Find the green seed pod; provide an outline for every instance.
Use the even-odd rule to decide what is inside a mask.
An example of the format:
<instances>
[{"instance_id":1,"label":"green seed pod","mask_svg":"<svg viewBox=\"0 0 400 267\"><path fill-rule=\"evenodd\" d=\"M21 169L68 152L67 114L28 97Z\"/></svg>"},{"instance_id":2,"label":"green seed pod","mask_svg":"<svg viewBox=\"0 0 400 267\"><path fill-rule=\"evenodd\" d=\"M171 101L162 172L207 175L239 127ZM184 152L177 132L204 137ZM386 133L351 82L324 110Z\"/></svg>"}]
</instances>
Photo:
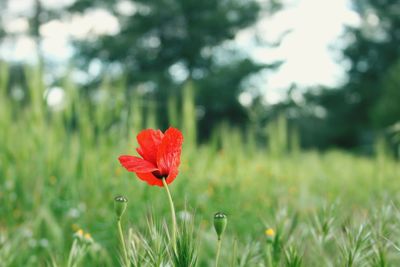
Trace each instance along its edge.
<instances>
[{"instance_id":1,"label":"green seed pod","mask_svg":"<svg viewBox=\"0 0 400 267\"><path fill-rule=\"evenodd\" d=\"M226 228L227 222L227 217L224 213L220 212L217 212L214 216L214 227L218 237L218 240L220 240Z\"/></svg>"},{"instance_id":2,"label":"green seed pod","mask_svg":"<svg viewBox=\"0 0 400 267\"><path fill-rule=\"evenodd\" d=\"M115 196L114 206L116 214L118 219L122 219L121 218L124 213L126 209L128 200L123 196L117 196L116 198Z\"/></svg>"}]
</instances>

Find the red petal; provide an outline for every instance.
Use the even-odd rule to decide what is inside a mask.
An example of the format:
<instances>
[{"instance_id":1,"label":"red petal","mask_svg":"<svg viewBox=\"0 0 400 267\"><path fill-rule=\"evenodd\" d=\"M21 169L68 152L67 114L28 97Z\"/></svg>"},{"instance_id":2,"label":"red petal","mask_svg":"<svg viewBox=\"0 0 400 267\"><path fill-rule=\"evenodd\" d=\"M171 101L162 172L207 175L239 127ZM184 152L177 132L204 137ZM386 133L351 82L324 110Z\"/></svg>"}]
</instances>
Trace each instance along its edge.
<instances>
[{"instance_id":1,"label":"red petal","mask_svg":"<svg viewBox=\"0 0 400 267\"><path fill-rule=\"evenodd\" d=\"M120 163L129 171L137 173L146 173L156 171L158 170L156 166L152 163L142 159L134 156L123 155L119 157L119 159Z\"/></svg>"},{"instance_id":2,"label":"red petal","mask_svg":"<svg viewBox=\"0 0 400 267\"><path fill-rule=\"evenodd\" d=\"M144 158L144 154L142 149L140 148L142 147L138 147L137 149L136 147L136 150L141 157Z\"/></svg>"},{"instance_id":3,"label":"red petal","mask_svg":"<svg viewBox=\"0 0 400 267\"><path fill-rule=\"evenodd\" d=\"M183 140L183 135L178 129L174 128L169 128L165 133L161 144L158 149L157 158L157 165L162 175L163 174L169 174L170 170L177 169L180 163L180 158Z\"/></svg>"},{"instance_id":4,"label":"red petal","mask_svg":"<svg viewBox=\"0 0 400 267\"><path fill-rule=\"evenodd\" d=\"M137 173L135 174L139 177L138 178L146 182L150 185L156 185L162 187L163 185L162 180L157 178L151 173Z\"/></svg>"},{"instance_id":5,"label":"red petal","mask_svg":"<svg viewBox=\"0 0 400 267\"><path fill-rule=\"evenodd\" d=\"M143 158L144 159L156 165L157 161L157 156L158 148L162 141L164 134L159 130L148 129L141 131L137 136L137 140L140 146L141 147L137 149L137 151Z\"/></svg>"},{"instance_id":6,"label":"red petal","mask_svg":"<svg viewBox=\"0 0 400 267\"><path fill-rule=\"evenodd\" d=\"M168 177L166 179L166 183L168 184L172 183L177 176L178 174L178 168L176 167L174 168L172 168L169 173Z\"/></svg>"}]
</instances>

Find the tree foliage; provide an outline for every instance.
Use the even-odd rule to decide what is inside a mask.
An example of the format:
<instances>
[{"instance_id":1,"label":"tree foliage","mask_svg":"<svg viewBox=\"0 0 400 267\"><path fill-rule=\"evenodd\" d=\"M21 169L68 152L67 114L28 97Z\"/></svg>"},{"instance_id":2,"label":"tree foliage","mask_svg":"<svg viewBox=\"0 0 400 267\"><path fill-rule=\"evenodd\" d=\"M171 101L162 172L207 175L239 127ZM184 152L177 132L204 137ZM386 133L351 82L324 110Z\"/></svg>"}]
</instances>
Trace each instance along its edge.
<instances>
[{"instance_id":1,"label":"tree foliage","mask_svg":"<svg viewBox=\"0 0 400 267\"><path fill-rule=\"evenodd\" d=\"M177 94L187 80L191 80L196 90L196 98L197 102L205 112L202 118L203 131L211 127L213 123L225 119L242 122L246 114L238 102L237 98L245 78L267 66L254 63L245 52L236 50L227 44L241 30L256 22L260 8L259 2L254 0L247 1L237 0L207 0L203 1L191 0L130 0L134 10L131 14L121 13L114 1L104 0L89 1L85 0L78 0L69 8L71 12L82 12L95 8L106 8L118 18L120 29L118 33L90 39L77 43L79 53L76 60L83 66L88 66L93 59L101 59L104 72L114 69L121 69L127 77L127 81L131 88L135 88L139 85L147 85L159 103L160 111L163 112L164 103L169 94Z\"/></svg>"}]
</instances>

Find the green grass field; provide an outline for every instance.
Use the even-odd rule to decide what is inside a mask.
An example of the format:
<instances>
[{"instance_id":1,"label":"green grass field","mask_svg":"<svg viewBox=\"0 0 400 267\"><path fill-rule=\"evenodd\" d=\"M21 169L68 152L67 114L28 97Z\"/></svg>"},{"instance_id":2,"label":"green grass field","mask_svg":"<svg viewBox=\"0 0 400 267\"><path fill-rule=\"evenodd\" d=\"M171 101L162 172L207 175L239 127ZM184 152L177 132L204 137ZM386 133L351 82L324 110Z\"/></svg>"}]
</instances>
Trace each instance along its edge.
<instances>
[{"instance_id":1,"label":"green grass field","mask_svg":"<svg viewBox=\"0 0 400 267\"><path fill-rule=\"evenodd\" d=\"M176 102L168 99L170 124L183 129L185 140L179 176L170 186L179 222L185 221L190 226L188 232L179 239L186 253L191 249L197 254L197 266L214 266L217 240L213 227L213 214L220 210L228 215L228 226L222 241L220 266L400 266L400 251L396 248L400 241L400 211L399 206L400 164L386 154L382 145L374 157L365 158L340 151L317 152L300 150L286 141L289 134L281 122L268 126L268 145L256 145L251 134L243 134L226 126L218 128L209 143L196 144L195 112L190 90L186 90L181 108L170 104ZM80 262L75 266L118 266L121 259L113 198L120 193L128 198L128 207L122 221L132 260L132 266L186 266L171 255L163 223L170 227L170 217L167 196L163 188L149 186L121 167L117 159L120 154L135 154L135 136L142 128L158 126L154 111L157 105L137 96L125 98L123 83L103 83L100 90L108 97L94 104L81 97L76 87L66 78L62 85L66 90L66 101L62 111L53 111L45 105L43 98L44 90L40 72L36 69L27 69L29 85L27 101L23 103L13 100L5 90L8 76L6 68L1 68L0 87L0 266L74 266L68 263L72 245L77 240L84 243L86 239L77 237L80 228L94 240L79 249ZM267 236L265 232L271 227L275 235Z\"/></svg>"}]
</instances>

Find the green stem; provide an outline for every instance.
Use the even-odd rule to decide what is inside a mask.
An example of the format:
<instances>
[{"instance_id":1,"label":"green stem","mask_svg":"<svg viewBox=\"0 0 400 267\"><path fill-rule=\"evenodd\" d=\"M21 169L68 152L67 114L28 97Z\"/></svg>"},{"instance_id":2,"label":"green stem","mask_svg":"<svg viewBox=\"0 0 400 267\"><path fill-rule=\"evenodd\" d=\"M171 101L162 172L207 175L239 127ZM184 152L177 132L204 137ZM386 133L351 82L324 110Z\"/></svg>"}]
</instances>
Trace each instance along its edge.
<instances>
[{"instance_id":1,"label":"green stem","mask_svg":"<svg viewBox=\"0 0 400 267\"><path fill-rule=\"evenodd\" d=\"M267 253L268 267L272 267L274 266L271 250L271 248L270 244L267 244Z\"/></svg>"},{"instance_id":2,"label":"green stem","mask_svg":"<svg viewBox=\"0 0 400 267\"><path fill-rule=\"evenodd\" d=\"M129 261L126 248L124 237L121 224L121 218L118 218L117 221L118 228L120 239L121 245L122 247L124 260L126 267L129 267Z\"/></svg>"},{"instance_id":3,"label":"green stem","mask_svg":"<svg viewBox=\"0 0 400 267\"><path fill-rule=\"evenodd\" d=\"M218 267L219 260L220 254L221 244L221 240L219 237L217 243L217 247L216 258L215 267Z\"/></svg>"},{"instance_id":4,"label":"green stem","mask_svg":"<svg viewBox=\"0 0 400 267\"><path fill-rule=\"evenodd\" d=\"M231 267L234 267L235 265L235 263L237 255L237 239L235 238L233 245L233 249L232 258Z\"/></svg>"},{"instance_id":5,"label":"green stem","mask_svg":"<svg viewBox=\"0 0 400 267\"><path fill-rule=\"evenodd\" d=\"M176 219L175 210L172 198L167 184L165 178L163 178L162 181L167 193L170 205L171 214L173 226L172 227L172 235L171 233L172 238L172 242L175 253L176 251L176 238L177 224Z\"/></svg>"},{"instance_id":6,"label":"green stem","mask_svg":"<svg viewBox=\"0 0 400 267\"><path fill-rule=\"evenodd\" d=\"M75 256L76 252L77 241L74 237L73 245L72 243L71 249L69 254L67 266L70 267L72 267L73 257Z\"/></svg>"}]
</instances>

